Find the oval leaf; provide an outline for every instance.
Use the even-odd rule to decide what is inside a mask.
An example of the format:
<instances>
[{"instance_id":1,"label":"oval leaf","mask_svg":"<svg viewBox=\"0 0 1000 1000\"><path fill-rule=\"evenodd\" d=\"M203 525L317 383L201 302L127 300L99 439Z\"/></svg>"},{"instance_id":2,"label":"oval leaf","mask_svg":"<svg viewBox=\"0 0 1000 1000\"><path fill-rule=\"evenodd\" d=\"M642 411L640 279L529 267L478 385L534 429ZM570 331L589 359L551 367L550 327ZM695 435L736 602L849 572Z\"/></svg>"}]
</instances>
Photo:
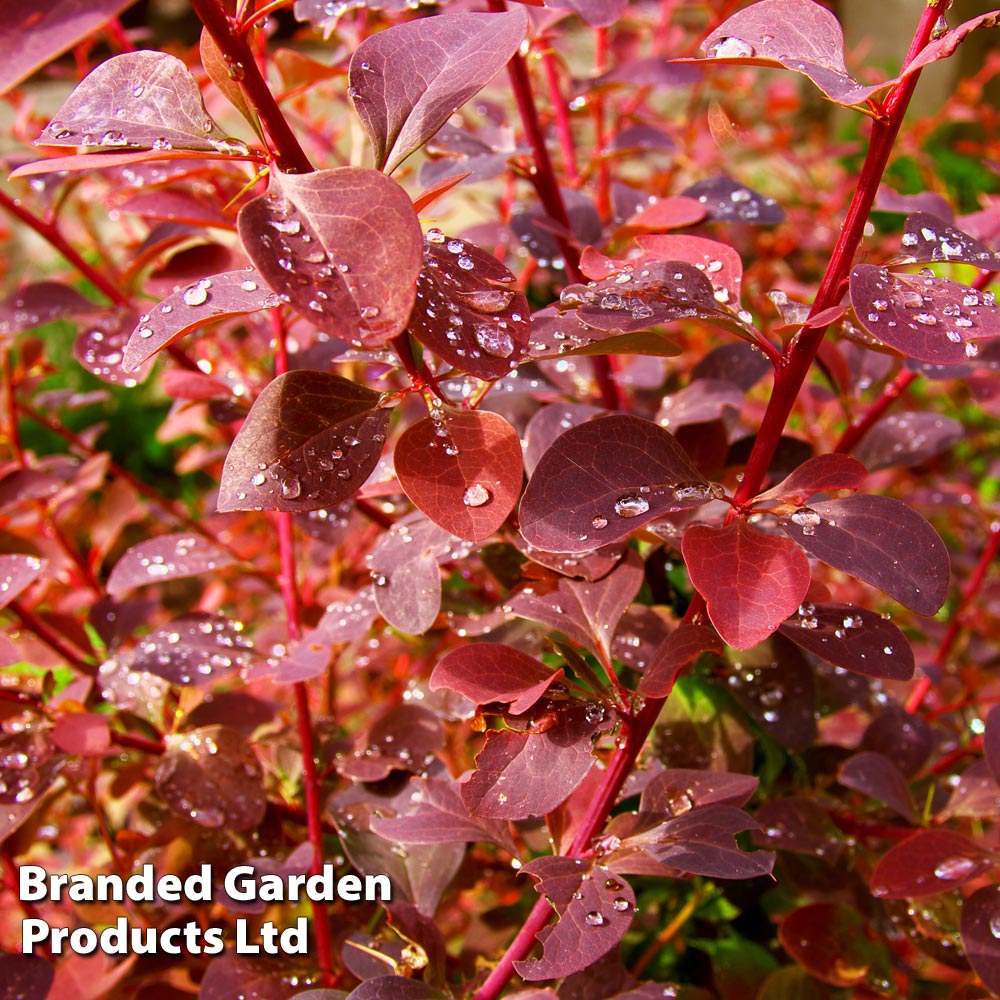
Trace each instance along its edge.
<instances>
[{"instance_id":1,"label":"oval leaf","mask_svg":"<svg viewBox=\"0 0 1000 1000\"><path fill-rule=\"evenodd\" d=\"M11 554L9 555L0 555L0 608L5 607L10 601L14 600L29 586L37 579L46 566L46 561L30 555Z\"/></svg>"},{"instance_id":2,"label":"oval leaf","mask_svg":"<svg viewBox=\"0 0 1000 1000\"><path fill-rule=\"evenodd\" d=\"M242 635L241 628L227 619L205 614L196 614L179 618L155 629L145 636L136 648L129 666L134 671L144 671L180 685L202 685L214 682L219 676L235 669L246 669L253 663L254 655L251 645Z\"/></svg>"},{"instance_id":3,"label":"oval leaf","mask_svg":"<svg viewBox=\"0 0 1000 1000\"><path fill-rule=\"evenodd\" d=\"M832 453L811 457L801 464L787 477L768 491L759 495L756 500L777 499L800 506L816 493L844 489L857 490L867 477L868 472L864 465L856 459L844 454Z\"/></svg>"},{"instance_id":4,"label":"oval leaf","mask_svg":"<svg viewBox=\"0 0 1000 1000\"><path fill-rule=\"evenodd\" d=\"M398 184L374 170L347 166L300 175L284 174L272 167L268 193L247 204L239 213L237 227L244 248L270 287L310 322L336 338L367 347L380 347L404 328L415 300L415 283L423 262L423 235L409 196Z\"/></svg>"},{"instance_id":5,"label":"oval leaf","mask_svg":"<svg viewBox=\"0 0 1000 1000\"><path fill-rule=\"evenodd\" d=\"M117 562L108 579L106 592L115 598L136 587L214 571L234 563L236 558L224 549L202 537L188 533L176 533L157 537L132 546Z\"/></svg>"},{"instance_id":6,"label":"oval leaf","mask_svg":"<svg viewBox=\"0 0 1000 1000\"><path fill-rule=\"evenodd\" d=\"M951 448L965 433L963 426L956 420L931 412L914 411L900 414L890 414L881 418L865 436L855 450L856 455L870 471L896 466L916 465Z\"/></svg>"},{"instance_id":7,"label":"oval leaf","mask_svg":"<svg viewBox=\"0 0 1000 1000\"><path fill-rule=\"evenodd\" d=\"M992 993L1000 993L1000 894L1000 886L988 885L977 890L963 904L961 919L961 936L965 954L976 973Z\"/></svg>"},{"instance_id":8,"label":"oval leaf","mask_svg":"<svg viewBox=\"0 0 1000 1000\"><path fill-rule=\"evenodd\" d=\"M657 647L644 671L637 688L637 693L645 697L662 698L670 694L679 672L705 652L723 653L723 646L718 636L711 629L701 625L682 623Z\"/></svg>"},{"instance_id":9,"label":"oval leaf","mask_svg":"<svg viewBox=\"0 0 1000 1000\"><path fill-rule=\"evenodd\" d=\"M722 638L737 649L749 649L770 636L800 604L808 591L811 575L807 558L798 546L783 538L764 534L739 520L722 527L695 525L687 529L682 540L682 550L692 583L707 601L709 616Z\"/></svg>"},{"instance_id":10,"label":"oval leaf","mask_svg":"<svg viewBox=\"0 0 1000 1000\"><path fill-rule=\"evenodd\" d=\"M895 845L881 858L871 875L870 886L873 895L882 898L918 898L952 890L991 869L992 865L985 853L966 837L953 831L941 829L919 830L907 839Z\"/></svg>"},{"instance_id":11,"label":"oval leaf","mask_svg":"<svg viewBox=\"0 0 1000 1000\"><path fill-rule=\"evenodd\" d=\"M380 395L342 377L318 371L293 371L280 375L267 385L253 405L229 451L222 476L218 504L219 511L259 509L290 511L309 511L333 506L355 494L377 464L389 419L389 410L374 409Z\"/></svg>"},{"instance_id":12,"label":"oval leaf","mask_svg":"<svg viewBox=\"0 0 1000 1000\"><path fill-rule=\"evenodd\" d=\"M663 514L695 507L711 499L711 489L674 437L653 422L629 415L611 415L589 421L564 432L542 456L528 484L519 511L522 536L534 547L553 552L581 552L611 543Z\"/></svg>"},{"instance_id":13,"label":"oval leaf","mask_svg":"<svg viewBox=\"0 0 1000 1000\"><path fill-rule=\"evenodd\" d=\"M906 220L901 241L908 262L955 262L968 263L985 270L1000 270L1000 255L994 253L972 236L956 228L937 216L922 211L911 214Z\"/></svg>"},{"instance_id":14,"label":"oval leaf","mask_svg":"<svg viewBox=\"0 0 1000 1000\"><path fill-rule=\"evenodd\" d=\"M439 415L426 417L405 431L395 447L394 464L400 484L411 501L434 522L456 537L478 542L492 535L512 511L519 497L523 474L522 450L517 432L504 418L492 412L475 410L462 411L450 410Z\"/></svg>"},{"instance_id":15,"label":"oval leaf","mask_svg":"<svg viewBox=\"0 0 1000 1000\"><path fill-rule=\"evenodd\" d=\"M780 526L807 551L829 565L873 585L918 614L934 615L942 605L947 595L950 576L950 561L946 547L932 526L921 516L899 500L882 496L864 495L817 503L801 508L789 517L780 519Z\"/></svg>"},{"instance_id":16,"label":"oval leaf","mask_svg":"<svg viewBox=\"0 0 1000 1000\"><path fill-rule=\"evenodd\" d=\"M376 165L390 172L439 130L451 115L501 71L523 41L527 30L527 14L520 8L503 13L478 14L470 13L445 14L393 26L365 39L353 54L349 69L349 95L375 149Z\"/></svg>"},{"instance_id":17,"label":"oval leaf","mask_svg":"<svg viewBox=\"0 0 1000 1000\"><path fill-rule=\"evenodd\" d=\"M74 90L35 142L41 145L168 150L172 148L203 151L229 151L233 145L207 112L196 80L181 60L164 52L138 51L114 56L97 66ZM246 146L239 142L238 147L245 152Z\"/></svg>"}]
</instances>

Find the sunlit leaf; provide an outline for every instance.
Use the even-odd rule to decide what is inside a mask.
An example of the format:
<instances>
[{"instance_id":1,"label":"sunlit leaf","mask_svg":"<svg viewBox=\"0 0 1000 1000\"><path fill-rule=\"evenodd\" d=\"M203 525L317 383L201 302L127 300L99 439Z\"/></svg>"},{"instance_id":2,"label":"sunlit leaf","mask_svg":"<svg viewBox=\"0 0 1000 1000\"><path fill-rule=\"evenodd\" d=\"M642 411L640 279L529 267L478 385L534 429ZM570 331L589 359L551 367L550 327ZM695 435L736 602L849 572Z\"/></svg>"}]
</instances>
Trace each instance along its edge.
<instances>
[{"instance_id":1,"label":"sunlit leaf","mask_svg":"<svg viewBox=\"0 0 1000 1000\"><path fill-rule=\"evenodd\" d=\"M0 555L0 608L5 607L10 601L14 600L41 575L47 565L46 561L34 556L15 554Z\"/></svg>"},{"instance_id":2,"label":"sunlit leaf","mask_svg":"<svg viewBox=\"0 0 1000 1000\"><path fill-rule=\"evenodd\" d=\"M1000 255L991 251L983 243L944 220L926 212L914 212L906 220L901 241L907 263L940 262L970 263L983 270L1000 270Z\"/></svg>"},{"instance_id":3,"label":"sunlit leaf","mask_svg":"<svg viewBox=\"0 0 1000 1000\"><path fill-rule=\"evenodd\" d=\"M644 670L636 692L645 697L664 697L669 694L681 670L705 652L723 653L723 644L713 630L704 626L687 623L683 623L676 628L656 649Z\"/></svg>"},{"instance_id":4,"label":"sunlit leaf","mask_svg":"<svg viewBox=\"0 0 1000 1000\"><path fill-rule=\"evenodd\" d=\"M949 891L983 874L993 867L987 855L968 838L954 831L942 829L919 830L907 839L893 846L879 861L871 875L870 886L873 895L883 898L916 898Z\"/></svg>"},{"instance_id":5,"label":"sunlit leaf","mask_svg":"<svg viewBox=\"0 0 1000 1000\"><path fill-rule=\"evenodd\" d=\"M132 546L116 563L108 579L106 587L109 595L116 597L136 587L211 572L234 563L236 558L228 551L200 536L190 533L176 533L157 537Z\"/></svg>"},{"instance_id":6,"label":"sunlit leaf","mask_svg":"<svg viewBox=\"0 0 1000 1000\"><path fill-rule=\"evenodd\" d=\"M245 669L253 663L255 656L251 644L242 634L241 628L226 618L204 614L193 614L183 616L154 629L143 638L132 654L130 665L133 670L150 673L176 684L189 685L207 685L237 669Z\"/></svg>"}]
</instances>

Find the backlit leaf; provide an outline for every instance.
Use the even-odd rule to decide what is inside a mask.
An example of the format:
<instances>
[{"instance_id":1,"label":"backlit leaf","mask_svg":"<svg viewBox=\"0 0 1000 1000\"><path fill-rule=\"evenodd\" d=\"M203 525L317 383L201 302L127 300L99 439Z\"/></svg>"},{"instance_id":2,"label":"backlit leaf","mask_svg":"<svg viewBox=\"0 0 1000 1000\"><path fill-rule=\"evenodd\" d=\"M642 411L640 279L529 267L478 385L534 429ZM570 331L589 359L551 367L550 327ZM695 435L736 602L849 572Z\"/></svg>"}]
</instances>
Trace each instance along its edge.
<instances>
[{"instance_id":1,"label":"backlit leaf","mask_svg":"<svg viewBox=\"0 0 1000 1000\"><path fill-rule=\"evenodd\" d=\"M905 634L890 621L871 611L851 605L807 602L779 628L782 634L801 648L830 664L866 676L908 681L913 675L916 666L913 653Z\"/></svg>"},{"instance_id":2,"label":"backlit leaf","mask_svg":"<svg viewBox=\"0 0 1000 1000\"><path fill-rule=\"evenodd\" d=\"M10 601L14 600L29 586L36 580L45 569L46 561L30 555L12 554L2 554L0 558L0 608L5 607Z\"/></svg>"},{"instance_id":3,"label":"backlit leaf","mask_svg":"<svg viewBox=\"0 0 1000 1000\"><path fill-rule=\"evenodd\" d=\"M522 870L536 880L535 891L550 902L557 915L557 923L537 936L543 947L542 957L514 962L518 975L529 982L566 977L591 965L616 945L631 925L636 903L634 892L626 881L604 866L567 857L552 856L538 858L525 865Z\"/></svg>"},{"instance_id":4,"label":"backlit leaf","mask_svg":"<svg viewBox=\"0 0 1000 1000\"><path fill-rule=\"evenodd\" d=\"M840 767L839 778L841 783L885 804L911 822L917 820L907 779L893 761L885 755L868 751L863 751L852 756Z\"/></svg>"},{"instance_id":5,"label":"backlit leaf","mask_svg":"<svg viewBox=\"0 0 1000 1000\"><path fill-rule=\"evenodd\" d=\"M372 472L380 456L389 419L389 411L375 408L380 396L372 390L335 375L317 371L291 371L271 380L254 403L228 453L221 481L218 505L220 511L257 509L307 511L333 506L353 495Z\"/></svg>"},{"instance_id":6,"label":"backlit leaf","mask_svg":"<svg viewBox=\"0 0 1000 1000\"><path fill-rule=\"evenodd\" d=\"M400 484L412 502L433 521L454 536L479 542L492 535L507 518L519 498L523 476L521 444L517 432L502 416L485 410L447 410L424 418L406 430L397 443L394 454L394 465Z\"/></svg>"},{"instance_id":7,"label":"backlit leaf","mask_svg":"<svg viewBox=\"0 0 1000 1000\"><path fill-rule=\"evenodd\" d=\"M376 165L390 172L439 130L455 110L479 92L506 64L523 40L527 29L527 17L521 7L507 12L486 14L448 13L395 25L364 40L355 51L348 70L351 99L375 149Z\"/></svg>"},{"instance_id":8,"label":"backlit leaf","mask_svg":"<svg viewBox=\"0 0 1000 1000\"><path fill-rule=\"evenodd\" d=\"M954 831L942 829L919 830L907 839L893 846L879 861L871 875L869 888L876 897L897 899L922 897L952 890L990 870L993 866L986 854L968 838Z\"/></svg>"},{"instance_id":9,"label":"backlit leaf","mask_svg":"<svg viewBox=\"0 0 1000 1000\"><path fill-rule=\"evenodd\" d=\"M560 0L545 5L560 8L567 8L575 12L588 24L593 27L607 27L613 24L621 18L627 8L628 0Z\"/></svg>"},{"instance_id":10,"label":"backlit leaf","mask_svg":"<svg viewBox=\"0 0 1000 1000\"><path fill-rule=\"evenodd\" d=\"M562 670L554 671L536 659L512 647L497 643L479 642L453 650L434 667L429 684L431 690L447 689L461 693L480 706L494 701L508 703L510 712L515 715L525 712L535 704L551 684L564 679Z\"/></svg>"},{"instance_id":11,"label":"backlit leaf","mask_svg":"<svg viewBox=\"0 0 1000 1000\"><path fill-rule=\"evenodd\" d=\"M962 944L967 958L977 974L992 993L1000 993L1000 904L1000 886L988 885L979 889L964 901L961 919L961 932Z\"/></svg>"},{"instance_id":12,"label":"backlit leaf","mask_svg":"<svg viewBox=\"0 0 1000 1000\"><path fill-rule=\"evenodd\" d=\"M698 506L711 499L711 489L673 436L650 421L629 415L608 415L572 428L557 438L538 463L522 499L519 512L521 532L531 545L555 552L583 552L613 542L663 514Z\"/></svg>"},{"instance_id":13,"label":"backlit leaf","mask_svg":"<svg viewBox=\"0 0 1000 1000\"><path fill-rule=\"evenodd\" d=\"M108 594L115 598L136 587L211 572L234 563L236 559L231 553L200 536L189 533L178 533L160 536L134 545L115 564L106 585Z\"/></svg>"},{"instance_id":14,"label":"backlit leaf","mask_svg":"<svg viewBox=\"0 0 1000 1000\"><path fill-rule=\"evenodd\" d=\"M73 346L73 356L87 371L108 384L132 387L140 383L148 376L151 366L126 369L124 365L124 355L136 318L133 312L125 313L114 311L82 326Z\"/></svg>"},{"instance_id":15,"label":"backlit leaf","mask_svg":"<svg viewBox=\"0 0 1000 1000\"><path fill-rule=\"evenodd\" d=\"M125 371L131 371L158 352L184 335L219 319L275 307L281 304L279 297L268 288L253 267L205 277L172 294L139 318L125 348L122 366Z\"/></svg>"},{"instance_id":16,"label":"backlit leaf","mask_svg":"<svg viewBox=\"0 0 1000 1000\"><path fill-rule=\"evenodd\" d=\"M60 319L90 316L105 311L82 296L75 289L57 282L46 281L25 285L11 293L0 302L0 340Z\"/></svg>"},{"instance_id":17,"label":"backlit leaf","mask_svg":"<svg viewBox=\"0 0 1000 1000\"><path fill-rule=\"evenodd\" d=\"M252 749L242 734L225 726L207 726L169 738L167 751L161 759L156 772L156 788L174 812L204 827L249 830L259 825L267 808L261 768Z\"/></svg>"},{"instance_id":18,"label":"backlit leaf","mask_svg":"<svg viewBox=\"0 0 1000 1000\"><path fill-rule=\"evenodd\" d=\"M822 561L878 588L918 614L934 615L947 597L950 575L950 561L946 547L936 532L926 520L901 501L877 495L861 495L811 504L780 520L781 527L805 549Z\"/></svg>"},{"instance_id":19,"label":"backlit leaf","mask_svg":"<svg viewBox=\"0 0 1000 1000\"><path fill-rule=\"evenodd\" d=\"M762 533L741 519L725 526L694 525L685 531L682 541L682 550L692 583L707 601L709 616L722 638L737 649L748 649L767 638L800 605L808 589L811 575L807 558L798 546L779 537Z\"/></svg>"},{"instance_id":20,"label":"backlit leaf","mask_svg":"<svg viewBox=\"0 0 1000 1000\"><path fill-rule=\"evenodd\" d=\"M723 653L723 644L713 630L701 625L682 623L658 646L645 668L637 688L637 693L648 698L666 697L670 692L681 670L705 652Z\"/></svg>"},{"instance_id":21,"label":"backlit leaf","mask_svg":"<svg viewBox=\"0 0 1000 1000\"><path fill-rule=\"evenodd\" d=\"M98 757L107 752L110 747L110 734L108 717L86 712L67 712L58 717L52 731L52 739L56 746L67 753L84 757Z\"/></svg>"},{"instance_id":22,"label":"backlit leaf","mask_svg":"<svg viewBox=\"0 0 1000 1000\"><path fill-rule=\"evenodd\" d=\"M980 339L1000 337L1000 313L993 295L931 274L921 275L896 274L876 265L858 264L852 272L850 282L851 303L860 323L871 335L910 358L936 365L958 365L978 356Z\"/></svg>"},{"instance_id":23,"label":"backlit leaf","mask_svg":"<svg viewBox=\"0 0 1000 1000\"><path fill-rule=\"evenodd\" d=\"M380 347L404 328L414 304L417 278L423 262L423 235L409 196L399 185L375 170L346 166L299 175L282 173L272 166L268 193L248 203L240 212L236 223L245 250L269 286L310 322L338 339L369 347Z\"/></svg>"},{"instance_id":24,"label":"backlit leaf","mask_svg":"<svg viewBox=\"0 0 1000 1000\"><path fill-rule=\"evenodd\" d=\"M857 490L867 478L868 472L862 463L848 455L836 453L811 456L782 481L764 493L758 495L757 501L775 499L800 506L816 493L844 489Z\"/></svg>"},{"instance_id":25,"label":"backlit leaf","mask_svg":"<svg viewBox=\"0 0 1000 1000\"><path fill-rule=\"evenodd\" d=\"M736 384L714 379L698 379L677 392L665 397L656 416L656 423L665 428L676 428L692 424L706 423L721 418L727 411L737 413L742 407L744 399L743 393Z\"/></svg>"},{"instance_id":26,"label":"backlit leaf","mask_svg":"<svg viewBox=\"0 0 1000 1000\"><path fill-rule=\"evenodd\" d=\"M530 331L529 306L522 292L504 286L514 281L514 275L491 254L466 241L447 237L438 230L432 230L427 234L424 251L424 264L417 282L416 303L409 320L409 329L425 346L457 368L484 379L496 379L508 374L526 353Z\"/></svg>"},{"instance_id":27,"label":"backlit leaf","mask_svg":"<svg viewBox=\"0 0 1000 1000\"><path fill-rule=\"evenodd\" d=\"M245 669L253 663L255 656L250 644L236 624L224 618L205 614L192 614L174 620L149 632L135 648L129 665L132 670L154 674L176 684L187 685L207 685L236 669Z\"/></svg>"},{"instance_id":28,"label":"backlit leaf","mask_svg":"<svg viewBox=\"0 0 1000 1000\"><path fill-rule=\"evenodd\" d=\"M206 111L197 82L181 60L164 52L136 51L114 56L97 66L74 90L43 131L36 143L43 145L166 150L174 148L199 151L226 151L231 142Z\"/></svg>"}]
</instances>

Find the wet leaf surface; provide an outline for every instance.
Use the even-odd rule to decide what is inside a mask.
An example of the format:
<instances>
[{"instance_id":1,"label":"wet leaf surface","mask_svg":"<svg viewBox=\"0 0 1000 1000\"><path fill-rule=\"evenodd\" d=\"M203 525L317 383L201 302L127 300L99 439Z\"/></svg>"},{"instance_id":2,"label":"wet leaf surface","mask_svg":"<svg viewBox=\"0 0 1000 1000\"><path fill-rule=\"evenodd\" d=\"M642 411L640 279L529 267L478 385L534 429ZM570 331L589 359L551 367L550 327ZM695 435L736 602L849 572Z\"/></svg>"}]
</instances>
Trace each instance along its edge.
<instances>
[{"instance_id":1,"label":"wet leaf surface","mask_svg":"<svg viewBox=\"0 0 1000 1000\"><path fill-rule=\"evenodd\" d=\"M912 823L917 819L908 782L904 774L890 758L876 752L864 751L853 755L841 766L838 777L841 783L883 803Z\"/></svg>"},{"instance_id":2,"label":"wet leaf surface","mask_svg":"<svg viewBox=\"0 0 1000 1000\"><path fill-rule=\"evenodd\" d=\"M218 505L220 511L258 509L307 512L336 505L356 493L373 470L381 453L390 411L375 409L380 394L339 376L316 371L290 371L272 380L258 397L229 450L222 477Z\"/></svg>"},{"instance_id":3,"label":"wet leaf surface","mask_svg":"<svg viewBox=\"0 0 1000 1000\"><path fill-rule=\"evenodd\" d=\"M901 242L908 263L939 262L955 262L968 263L985 270L1000 270L1000 257L978 240L935 215L925 212L916 212L907 217Z\"/></svg>"},{"instance_id":4,"label":"wet leaf surface","mask_svg":"<svg viewBox=\"0 0 1000 1000\"><path fill-rule=\"evenodd\" d=\"M867 433L855 450L855 455L872 472L885 468L916 465L947 451L965 436L965 429L959 421L934 413L923 411L914 411L906 413L887 414Z\"/></svg>"},{"instance_id":5,"label":"wet leaf surface","mask_svg":"<svg viewBox=\"0 0 1000 1000\"><path fill-rule=\"evenodd\" d=\"M353 54L349 70L350 96L375 150L376 165L390 172L439 130L456 109L462 106L501 71L526 36L527 17L521 7L501 14L443 13L435 17L395 25L366 39Z\"/></svg>"},{"instance_id":6,"label":"wet leaf surface","mask_svg":"<svg viewBox=\"0 0 1000 1000\"><path fill-rule=\"evenodd\" d=\"M231 553L201 536L190 533L175 533L154 538L131 547L116 563L107 581L106 588L109 596L118 597L135 587L212 572L235 563L236 559Z\"/></svg>"},{"instance_id":7,"label":"wet leaf surface","mask_svg":"<svg viewBox=\"0 0 1000 1000\"><path fill-rule=\"evenodd\" d=\"M719 222L739 222L756 225L778 225L785 219L784 212L773 198L762 194L726 176L718 176L694 183L681 192L682 196L696 201L703 206L709 219Z\"/></svg>"},{"instance_id":8,"label":"wet leaf surface","mask_svg":"<svg viewBox=\"0 0 1000 1000\"><path fill-rule=\"evenodd\" d=\"M858 490L867 478L868 470L856 459L844 454L833 453L810 457L782 481L764 493L758 495L756 501L777 499L800 506L817 493L843 489Z\"/></svg>"},{"instance_id":9,"label":"wet leaf surface","mask_svg":"<svg viewBox=\"0 0 1000 1000\"><path fill-rule=\"evenodd\" d=\"M103 311L100 307L89 301L72 288L57 282L44 281L22 286L0 301L0 340L60 319L93 316Z\"/></svg>"},{"instance_id":10,"label":"wet leaf surface","mask_svg":"<svg viewBox=\"0 0 1000 1000\"><path fill-rule=\"evenodd\" d=\"M0 555L0 608L5 607L10 601L14 600L44 572L46 565L45 561L34 556L14 554Z\"/></svg>"},{"instance_id":11,"label":"wet leaf surface","mask_svg":"<svg viewBox=\"0 0 1000 1000\"><path fill-rule=\"evenodd\" d=\"M964 901L961 920L961 937L965 953L977 974L992 993L1000 992L1000 913L1000 886L990 885L979 889Z\"/></svg>"},{"instance_id":12,"label":"wet leaf surface","mask_svg":"<svg viewBox=\"0 0 1000 1000\"><path fill-rule=\"evenodd\" d=\"M982 850L968 838L956 832L942 829L929 829L918 831L905 840L895 845L880 859L871 875L870 886L873 895L882 898L898 899L923 897L949 891L974 879L991 869L992 864Z\"/></svg>"}]
</instances>

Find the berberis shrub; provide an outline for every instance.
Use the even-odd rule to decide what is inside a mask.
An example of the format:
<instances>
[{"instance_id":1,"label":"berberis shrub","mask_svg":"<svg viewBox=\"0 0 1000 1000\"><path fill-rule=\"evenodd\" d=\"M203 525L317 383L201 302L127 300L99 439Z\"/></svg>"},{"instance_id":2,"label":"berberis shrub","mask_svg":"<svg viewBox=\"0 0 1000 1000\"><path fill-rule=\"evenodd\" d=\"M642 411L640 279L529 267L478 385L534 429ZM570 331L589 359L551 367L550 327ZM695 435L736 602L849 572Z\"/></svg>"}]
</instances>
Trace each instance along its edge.
<instances>
[{"instance_id":1,"label":"berberis shrub","mask_svg":"<svg viewBox=\"0 0 1000 1000\"><path fill-rule=\"evenodd\" d=\"M0 782L2 997L358 1000L688 998L984 997L1000 991L1000 649L999 311L990 288L1000 271L994 51L934 110L906 113L922 70L994 32L1000 11L950 23L945 0L909 3L909 17L870 27L912 41L898 66L865 66L866 45L847 51L833 5L809 0L406 4L393 0L191 0L183 42L121 0L41 0L7 5L1 30L7 130L3 187L6 298L0 304L4 436L0 456Z\"/></svg>"}]
</instances>

